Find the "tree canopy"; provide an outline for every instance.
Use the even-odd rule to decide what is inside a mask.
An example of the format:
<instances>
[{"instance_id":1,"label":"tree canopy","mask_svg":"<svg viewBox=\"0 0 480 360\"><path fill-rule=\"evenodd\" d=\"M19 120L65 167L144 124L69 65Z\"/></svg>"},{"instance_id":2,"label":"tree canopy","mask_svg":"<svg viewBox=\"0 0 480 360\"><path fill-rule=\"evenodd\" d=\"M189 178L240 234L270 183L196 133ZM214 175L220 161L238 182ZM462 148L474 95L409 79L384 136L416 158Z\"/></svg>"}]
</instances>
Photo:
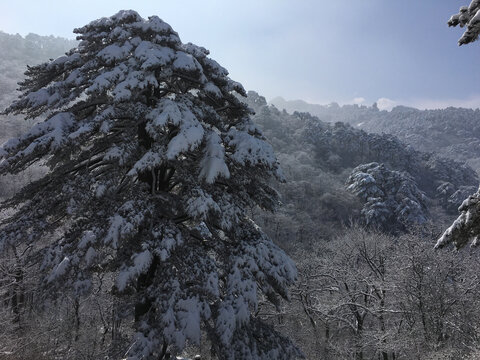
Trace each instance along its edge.
<instances>
[{"instance_id":1,"label":"tree canopy","mask_svg":"<svg viewBox=\"0 0 480 360\"><path fill-rule=\"evenodd\" d=\"M27 263L36 268L41 276L42 298L68 293L76 297L86 296L98 284L98 274L110 274L113 280L108 291L125 307L124 316L132 318L135 335L128 353L129 359L162 358L167 352L179 353L189 344L199 344L204 335L210 340L213 353L221 359L288 359L302 355L292 344L255 315L261 295L278 306L279 297L289 298L287 288L296 278L295 264L261 230L248 216L248 210L257 207L272 211L278 203L278 194L268 185L272 178L283 179L274 152L250 118L251 110L237 99L236 94L246 95L242 85L228 78L228 71L210 58L208 50L190 43L184 45L169 25L154 15L144 20L135 11L121 11L111 17L99 19L75 30L80 45L59 58L27 69L25 81L20 84L21 95L5 112L41 120L25 134L4 144L0 151L0 174L17 173L38 162L49 167L48 173L2 204L0 210L10 213L0 224L0 251L15 251L24 255Z\"/></svg>"}]
</instances>

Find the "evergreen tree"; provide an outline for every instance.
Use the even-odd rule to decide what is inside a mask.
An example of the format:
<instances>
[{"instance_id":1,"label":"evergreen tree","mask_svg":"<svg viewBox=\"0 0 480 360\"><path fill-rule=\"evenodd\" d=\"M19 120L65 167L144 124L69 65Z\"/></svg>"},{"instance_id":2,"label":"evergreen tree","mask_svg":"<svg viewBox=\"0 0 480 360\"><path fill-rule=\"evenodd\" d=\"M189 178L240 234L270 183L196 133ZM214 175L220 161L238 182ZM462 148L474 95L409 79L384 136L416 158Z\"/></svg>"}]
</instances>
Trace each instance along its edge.
<instances>
[{"instance_id":1,"label":"evergreen tree","mask_svg":"<svg viewBox=\"0 0 480 360\"><path fill-rule=\"evenodd\" d=\"M426 223L429 218L425 194L419 190L415 181L409 173L391 170L383 164L373 162L360 165L353 169L347 181L347 189L362 199L365 202L361 211L362 219L366 225L372 226L393 233L403 229L406 225Z\"/></svg>"},{"instance_id":2,"label":"evergreen tree","mask_svg":"<svg viewBox=\"0 0 480 360\"><path fill-rule=\"evenodd\" d=\"M448 25L455 27L455 26L466 27L466 29L462 36L458 41L459 45L467 44L477 40L480 33L480 0L472 0L469 6L462 6L457 14L452 15L448 22Z\"/></svg>"},{"instance_id":3,"label":"evergreen tree","mask_svg":"<svg viewBox=\"0 0 480 360\"><path fill-rule=\"evenodd\" d=\"M472 240L471 244L474 246L478 245L480 236L480 188L477 192L467 198L459 208L460 216L454 222L442 235L437 242L436 247L438 248L446 245L452 243L458 248L462 247ZM466 30L459 40L459 45L467 44L477 40L480 33L480 0L472 0L468 7L464 6L460 8L460 12L452 16L448 22L448 26L455 26L466 27Z\"/></svg>"},{"instance_id":4,"label":"evergreen tree","mask_svg":"<svg viewBox=\"0 0 480 360\"><path fill-rule=\"evenodd\" d=\"M198 344L204 335L211 341L213 354L222 359L289 359L302 355L293 345L255 315L261 293L277 305L280 297L288 298L287 287L295 281L296 266L260 229L247 215L247 210L257 206L272 211L278 202L277 193L267 184L273 177L282 178L272 149L250 118L251 110L237 99L235 94L246 95L242 86L228 77L228 72L208 56L208 50L189 43L184 45L171 27L156 16L143 19L135 11L121 11L110 18L102 18L76 30L79 46L58 59L28 68L20 89L23 93L5 112L43 119L27 133L6 143L0 150L0 174L17 173L38 162L46 164L50 169L47 174L1 205L1 210L11 211L0 226L0 251L13 248L25 255L32 266L37 265L43 279L42 288L52 294L69 292L80 298L91 291L96 274L105 273L114 276L115 281L111 291L120 303L130 305L136 336L135 344L128 352L129 359L165 358L167 352L179 353L189 344Z\"/></svg>"}]
</instances>

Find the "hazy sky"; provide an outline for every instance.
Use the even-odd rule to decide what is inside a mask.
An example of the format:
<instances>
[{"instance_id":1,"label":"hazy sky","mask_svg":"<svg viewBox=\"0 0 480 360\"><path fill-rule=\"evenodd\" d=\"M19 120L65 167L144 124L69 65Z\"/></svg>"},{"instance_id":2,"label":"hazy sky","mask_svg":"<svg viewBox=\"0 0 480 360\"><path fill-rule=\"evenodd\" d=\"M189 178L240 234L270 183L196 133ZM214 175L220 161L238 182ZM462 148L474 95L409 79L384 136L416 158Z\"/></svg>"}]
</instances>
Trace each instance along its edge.
<instances>
[{"instance_id":1,"label":"hazy sky","mask_svg":"<svg viewBox=\"0 0 480 360\"><path fill-rule=\"evenodd\" d=\"M461 5L468 5L469 0L246 0L239 1L221 0L92 1L88 0L74 1L0 0L0 29L9 33L53 35L73 38L72 29L99 17L112 15L121 9L134 9L144 17L157 15L172 26L179 34L183 42L192 42L210 49L212 57L229 70L231 78L243 84L246 89L256 90L268 99L279 96L289 99L300 99L316 103L328 103L334 101L342 103L363 102L368 105L381 98L380 104L386 106L396 103L433 108L451 105L457 106L480 107L480 42L458 48L457 41L461 34L461 29L448 27L446 23L451 14L455 13Z\"/></svg>"}]
</instances>

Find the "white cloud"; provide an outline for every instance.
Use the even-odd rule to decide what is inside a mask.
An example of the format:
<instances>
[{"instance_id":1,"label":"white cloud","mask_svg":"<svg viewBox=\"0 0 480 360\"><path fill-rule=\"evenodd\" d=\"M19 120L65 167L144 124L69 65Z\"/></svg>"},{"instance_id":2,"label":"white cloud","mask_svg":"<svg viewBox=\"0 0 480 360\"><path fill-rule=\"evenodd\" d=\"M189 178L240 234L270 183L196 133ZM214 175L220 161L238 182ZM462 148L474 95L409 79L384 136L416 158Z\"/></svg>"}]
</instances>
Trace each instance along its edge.
<instances>
[{"instance_id":1,"label":"white cloud","mask_svg":"<svg viewBox=\"0 0 480 360\"><path fill-rule=\"evenodd\" d=\"M394 107L398 105L398 102L387 98L382 98L384 97L377 99L377 105L379 110L384 110L391 111L393 108Z\"/></svg>"},{"instance_id":2,"label":"white cloud","mask_svg":"<svg viewBox=\"0 0 480 360\"><path fill-rule=\"evenodd\" d=\"M360 105L361 104L365 102L366 100L365 98L361 97L356 97L353 99L353 103L356 104Z\"/></svg>"}]
</instances>

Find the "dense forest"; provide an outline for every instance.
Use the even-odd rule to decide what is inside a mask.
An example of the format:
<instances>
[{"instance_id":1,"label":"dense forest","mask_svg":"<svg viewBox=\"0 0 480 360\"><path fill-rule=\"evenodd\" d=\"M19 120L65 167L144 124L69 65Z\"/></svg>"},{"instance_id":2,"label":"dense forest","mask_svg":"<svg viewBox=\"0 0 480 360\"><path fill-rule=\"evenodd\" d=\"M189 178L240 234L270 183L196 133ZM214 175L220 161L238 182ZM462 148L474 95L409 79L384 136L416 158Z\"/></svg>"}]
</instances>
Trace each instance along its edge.
<instances>
[{"instance_id":1,"label":"dense forest","mask_svg":"<svg viewBox=\"0 0 480 360\"><path fill-rule=\"evenodd\" d=\"M0 323L0 359L139 359L143 356L214 359L252 358L363 359L476 359L480 354L480 268L475 248L434 250L435 242L455 219L464 200L478 189L480 162L480 111L468 109L420 110L403 107L381 112L376 106L336 105L323 106L286 102L277 97L270 105L257 91L244 92L202 48L182 43L167 24L130 13L110 20L131 24L130 31L158 32L158 39L135 44L140 66L127 61L128 71L118 65L132 50L101 53L102 66L85 72L97 81L85 85L80 75L69 85L67 76L49 75L51 71L75 72L79 56L68 50L78 46L86 59L98 44L95 31L105 25L100 22L78 30L86 45L56 37L10 35L0 32L0 107L7 108L26 88L31 94L49 84L68 100L50 97L43 102L27 95L0 116L0 143L16 137L20 140L5 142L0 183L0 249ZM75 85L96 100L105 94L117 105L137 92L143 104L115 115L121 121L149 105L149 122L139 131L128 132L128 123L107 124L109 108L97 102L93 113L71 100L72 93L85 102ZM167 97L161 107L151 107L158 90L141 71L154 71L155 61L179 76L161 78L166 94L175 86L176 96ZM50 123L67 108L84 122L79 127L69 129L68 140L55 138ZM154 216L171 217L151 230L144 225L144 220ZM103 251L95 238L101 235L121 245ZM160 43L175 50L170 53L155 52L155 59L144 54ZM135 73L125 89L109 88L114 81ZM27 149L30 141L46 158L38 162ZM160 166L154 152L165 146L168 161ZM145 232L162 238L154 252ZM193 177L196 162L214 164ZM75 263L73 244L78 242L82 258ZM131 165L137 179L127 181L126 166ZM133 149L126 140L138 137L141 147ZM155 131L170 137L167 145L153 135ZM155 211L143 200L156 195ZM94 130L107 134L102 141L89 133ZM161 267L166 279L151 280ZM221 189L234 189L225 196L215 187L218 182ZM111 213L118 226L103 220ZM123 40L120 32L111 35L112 41ZM32 66L56 58L49 66ZM174 119L175 113L182 113L184 123ZM108 68L119 69L116 75L104 71ZM97 177L85 177L86 168ZM226 165L227 151L233 162ZM95 224L83 232L85 223ZM194 102L200 110L190 111Z\"/></svg>"},{"instance_id":2,"label":"dense forest","mask_svg":"<svg viewBox=\"0 0 480 360\"><path fill-rule=\"evenodd\" d=\"M335 103L328 105L319 105L311 104L301 101L287 101L279 97L272 100L271 103L281 110L285 109L290 112L308 112L327 122L345 122L356 128L364 130L368 132L382 134L392 134L405 143L420 151L433 152L446 158L468 163L476 170L480 169L480 145L479 141L480 129L478 122L480 115L480 109L449 108L434 110L421 110L404 106L396 106L391 111L379 110L375 103L371 106L359 105L346 105L340 106Z\"/></svg>"}]
</instances>

